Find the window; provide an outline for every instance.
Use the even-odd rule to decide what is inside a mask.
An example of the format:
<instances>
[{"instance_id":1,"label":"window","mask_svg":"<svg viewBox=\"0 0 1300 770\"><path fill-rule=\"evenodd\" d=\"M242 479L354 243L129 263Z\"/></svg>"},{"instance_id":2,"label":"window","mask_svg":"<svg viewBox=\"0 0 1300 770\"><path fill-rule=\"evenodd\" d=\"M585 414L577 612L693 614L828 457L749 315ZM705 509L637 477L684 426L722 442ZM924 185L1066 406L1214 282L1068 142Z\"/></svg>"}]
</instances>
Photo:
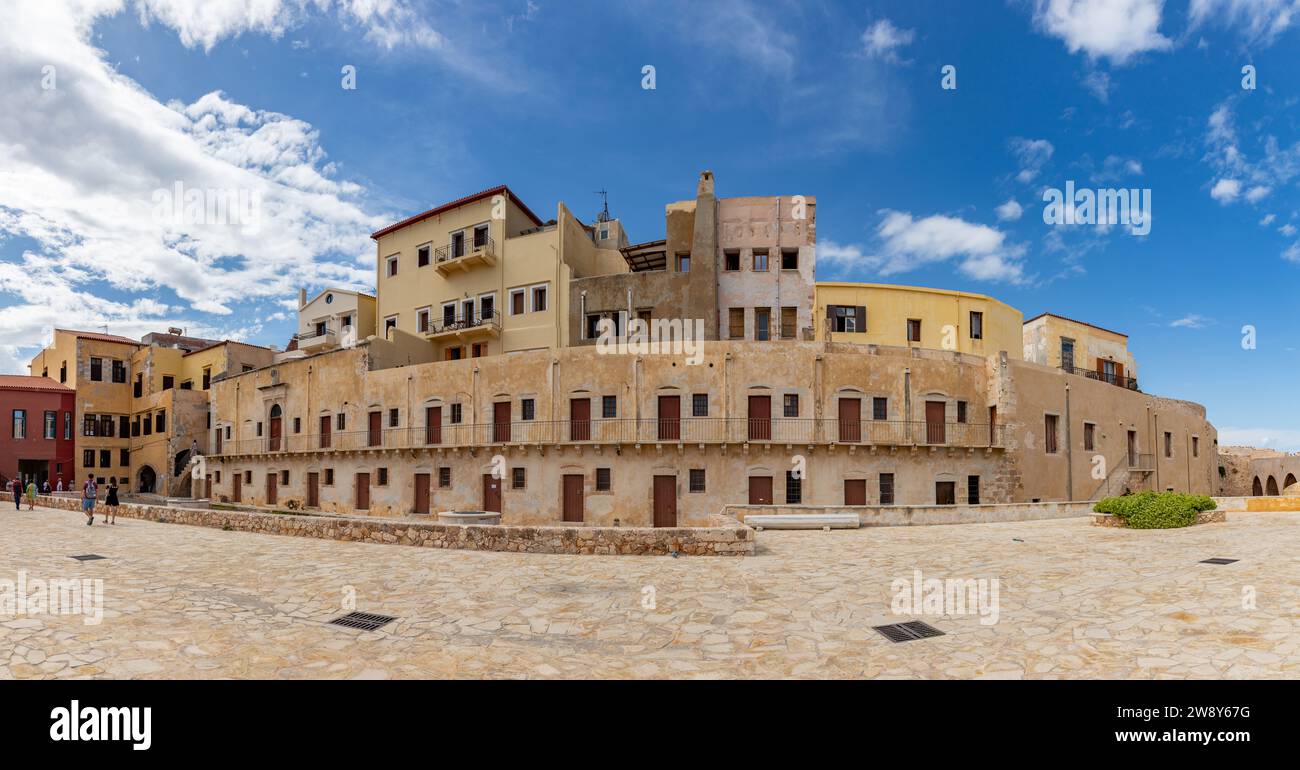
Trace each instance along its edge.
<instances>
[{"instance_id":1,"label":"window","mask_svg":"<svg viewBox=\"0 0 1300 770\"><path fill-rule=\"evenodd\" d=\"M180 388L184 390L193 390L193 384L192 380L184 380L181 385Z\"/></svg>"},{"instance_id":2,"label":"window","mask_svg":"<svg viewBox=\"0 0 1300 770\"><path fill-rule=\"evenodd\" d=\"M525 289L515 289L510 292L510 315L522 315L525 311Z\"/></svg>"},{"instance_id":3,"label":"window","mask_svg":"<svg viewBox=\"0 0 1300 770\"><path fill-rule=\"evenodd\" d=\"M113 417L109 415L102 415L100 418L100 436L113 437L114 435L114 428L115 422Z\"/></svg>"},{"instance_id":4,"label":"window","mask_svg":"<svg viewBox=\"0 0 1300 770\"><path fill-rule=\"evenodd\" d=\"M894 474L890 473L883 473L879 475L880 505L894 505Z\"/></svg>"},{"instance_id":5,"label":"window","mask_svg":"<svg viewBox=\"0 0 1300 770\"><path fill-rule=\"evenodd\" d=\"M1192 457L1199 457L1199 437L1192 437L1191 441L1192 443Z\"/></svg>"},{"instance_id":6,"label":"window","mask_svg":"<svg viewBox=\"0 0 1300 770\"><path fill-rule=\"evenodd\" d=\"M1164 432L1164 455L1167 459L1172 457L1172 432Z\"/></svg>"},{"instance_id":7,"label":"window","mask_svg":"<svg viewBox=\"0 0 1300 770\"><path fill-rule=\"evenodd\" d=\"M802 477L794 471L786 471L786 504L800 504L802 501Z\"/></svg>"},{"instance_id":8,"label":"window","mask_svg":"<svg viewBox=\"0 0 1300 770\"><path fill-rule=\"evenodd\" d=\"M222 476L221 475L222 472L220 470L216 470L214 476L215 482L220 485Z\"/></svg>"},{"instance_id":9,"label":"window","mask_svg":"<svg viewBox=\"0 0 1300 770\"><path fill-rule=\"evenodd\" d=\"M99 450L99 467L104 468L108 468L112 466L111 450Z\"/></svg>"},{"instance_id":10,"label":"window","mask_svg":"<svg viewBox=\"0 0 1300 770\"><path fill-rule=\"evenodd\" d=\"M597 339L599 336L599 323L601 319L601 315L593 313L586 316L586 339Z\"/></svg>"},{"instance_id":11,"label":"window","mask_svg":"<svg viewBox=\"0 0 1300 770\"><path fill-rule=\"evenodd\" d=\"M888 399L884 397L874 397L872 401L872 420L883 421L888 419Z\"/></svg>"},{"instance_id":12,"label":"window","mask_svg":"<svg viewBox=\"0 0 1300 770\"><path fill-rule=\"evenodd\" d=\"M829 305L828 310L828 315L832 323L832 331L846 333L858 333L867 331L866 320L866 308L862 306L849 306Z\"/></svg>"},{"instance_id":13,"label":"window","mask_svg":"<svg viewBox=\"0 0 1300 770\"><path fill-rule=\"evenodd\" d=\"M456 322L456 303L453 302L449 303L444 303L442 307L442 319L444 327L453 327Z\"/></svg>"},{"instance_id":14,"label":"window","mask_svg":"<svg viewBox=\"0 0 1300 770\"><path fill-rule=\"evenodd\" d=\"M462 348L458 346L445 348L445 360L451 361L456 360L460 360L464 357Z\"/></svg>"},{"instance_id":15,"label":"window","mask_svg":"<svg viewBox=\"0 0 1300 770\"><path fill-rule=\"evenodd\" d=\"M231 426L227 425L224 429L224 436L227 440L231 438L232 430Z\"/></svg>"},{"instance_id":16,"label":"window","mask_svg":"<svg viewBox=\"0 0 1300 770\"><path fill-rule=\"evenodd\" d=\"M743 339L745 335L744 329L745 325L745 312L743 308L728 308L728 339Z\"/></svg>"},{"instance_id":17,"label":"window","mask_svg":"<svg viewBox=\"0 0 1300 770\"><path fill-rule=\"evenodd\" d=\"M977 474L968 476L967 488L968 492L967 499L967 503L971 505L975 505L980 503L980 478Z\"/></svg>"},{"instance_id":18,"label":"window","mask_svg":"<svg viewBox=\"0 0 1300 770\"><path fill-rule=\"evenodd\" d=\"M64 426L63 437L66 441L72 438L72 412L64 412Z\"/></svg>"},{"instance_id":19,"label":"window","mask_svg":"<svg viewBox=\"0 0 1300 770\"><path fill-rule=\"evenodd\" d=\"M691 256L688 252L687 254L677 254L677 271L683 273L688 273L690 269Z\"/></svg>"},{"instance_id":20,"label":"window","mask_svg":"<svg viewBox=\"0 0 1300 770\"><path fill-rule=\"evenodd\" d=\"M162 390L166 391L172 389L175 383L175 377L168 375L164 375L162 379Z\"/></svg>"},{"instance_id":21,"label":"window","mask_svg":"<svg viewBox=\"0 0 1300 770\"><path fill-rule=\"evenodd\" d=\"M260 422L256 422L256 436L261 437L263 434L263 424Z\"/></svg>"},{"instance_id":22,"label":"window","mask_svg":"<svg viewBox=\"0 0 1300 770\"><path fill-rule=\"evenodd\" d=\"M346 415L343 413L338 413L336 416L336 429L339 431L344 431L346 428Z\"/></svg>"},{"instance_id":23,"label":"window","mask_svg":"<svg viewBox=\"0 0 1300 770\"><path fill-rule=\"evenodd\" d=\"M377 469L376 480L377 486L388 486L388 470L385 466Z\"/></svg>"},{"instance_id":24,"label":"window","mask_svg":"<svg viewBox=\"0 0 1300 770\"><path fill-rule=\"evenodd\" d=\"M488 225L484 224L475 227L473 231L473 245L476 250L486 246L489 238L489 230Z\"/></svg>"},{"instance_id":25,"label":"window","mask_svg":"<svg viewBox=\"0 0 1300 770\"><path fill-rule=\"evenodd\" d=\"M55 439L57 435L57 412L51 411L44 411L44 439Z\"/></svg>"},{"instance_id":26,"label":"window","mask_svg":"<svg viewBox=\"0 0 1300 770\"><path fill-rule=\"evenodd\" d=\"M67 383L67 365L66 361L61 363L60 370L60 383ZM139 396L138 392L136 395Z\"/></svg>"},{"instance_id":27,"label":"window","mask_svg":"<svg viewBox=\"0 0 1300 770\"><path fill-rule=\"evenodd\" d=\"M982 312L972 311L970 313L969 335L971 339L978 340L983 338L982 327L983 316Z\"/></svg>"},{"instance_id":28,"label":"window","mask_svg":"<svg viewBox=\"0 0 1300 770\"><path fill-rule=\"evenodd\" d=\"M548 288L546 285L532 286L531 296L532 294L532 312L542 312L547 310L548 302Z\"/></svg>"},{"instance_id":29,"label":"window","mask_svg":"<svg viewBox=\"0 0 1300 770\"><path fill-rule=\"evenodd\" d=\"M301 418L295 417L293 420L293 432L296 434L301 433Z\"/></svg>"},{"instance_id":30,"label":"window","mask_svg":"<svg viewBox=\"0 0 1300 770\"><path fill-rule=\"evenodd\" d=\"M692 417L707 417L709 413L709 398L708 394L693 394L692 399Z\"/></svg>"},{"instance_id":31,"label":"window","mask_svg":"<svg viewBox=\"0 0 1300 770\"><path fill-rule=\"evenodd\" d=\"M959 423L967 423L967 402L963 401L958 401L956 405L956 421Z\"/></svg>"},{"instance_id":32,"label":"window","mask_svg":"<svg viewBox=\"0 0 1300 770\"><path fill-rule=\"evenodd\" d=\"M130 466L130 450L125 448L119 450L119 465L125 468Z\"/></svg>"},{"instance_id":33,"label":"window","mask_svg":"<svg viewBox=\"0 0 1300 770\"><path fill-rule=\"evenodd\" d=\"M253 365L245 364L241 367L241 373L247 373L253 371L255 367Z\"/></svg>"},{"instance_id":34,"label":"window","mask_svg":"<svg viewBox=\"0 0 1300 770\"><path fill-rule=\"evenodd\" d=\"M462 404L456 403L451 405L450 418L450 422L453 424L460 424L462 421Z\"/></svg>"},{"instance_id":35,"label":"window","mask_svg":"<svg viewBox=\"0 0 1300 770\"><path fill-rule=\"evenodd\" d=\"M451 467L440 467L438 474L438 482L440 488L451 488Z\"/></svg>"},{"instance_id":36,"label":"window","mask_svg":"<svg viewBox=\"0 0 1300 770\"><path fill-rule=\"evenodd\" d=\"M83 451L83 466L87 468L91 468L95 467L95 451L88 449Z\"/></svg>"},{"instance_id":37,"label":"window","mask_svg":"<svg viewBox=\"0 0 1300 770\"><path fill-rule=\"evenodd\" d=\"M769 308L755 308L755 334L754 339L760 341L765 341L770 340L770 316L771 312Z\"/></svg>"},{"instance_id":38,"label":"window","mask_svg":"<svg viewBox=\"0 0 1300 770\"><path fill-rule=\"evenodd\" d=\"M392 256L387 259L387 277L393 277L398 274L398 256Z\"/></svg>"},{"instance_id":39,"label":"window","mask_svg":"<svg viewBox=\"0 0 1300 770\"><path fill-rule=\"evenodd\" d=\"M1058 415L1045 415L1045 451L1049 454L1056 454L1058 450L1058 424L1059 420Z\"/></svg>"},{"instance_id":40,"label":"window","mask_svg":"<svg viewBox=\"0 0 1300 770\"><path fill-rule=\"evenodd\" d=\"M93 381L102 381L103 377L103 372L102 359L93 357L90 360L90 379Z\"/></svg>"},{"instance_id":41,"label":"window","mask_svg":"<svg viewBox=\"0 0 1300 770\"><path fill-rule=\"evenodd\" d=\"M334 470L331 468L325 468L324 471L324 484L327 486L333 486L334 482Z\"/></svg>"},{"instance_id":42,"label":"window","mask_svg":"<svg viewBox=\"0 0 1300 770\"><path fill-rule=\"evenodd\" d=\"M798 249L782 249L781 254L781 270L798 270Z\"/></svg>"},{"instance_id":43,"label":"window","mask_svg":"<svg viewBox=\"0 0 1300 770\"><path fill-rule=\"evenodd\" d=\"M430 265L430 245L424 245L417 248L417 267L424 267Z\"/></svg>"},{"instance_id":44,"label":"window","mask_svg":"<svg viewBox=\"0 0 1300 770\"><path fill-rule=\"evenodd\" d=\"M907 319L907 342L921 342L921 320L917 319Z\"/></svg>"},{"instance_id":45,"label":"window","mask_svg":"<svg viewBox=\"0 0 1300 770\"><path fill-rule=\"evenodd\" d=\"M756 272L764 272L768 271L768 262L769 252L765 249L760 250L756 249L752 255L752 269Z\"/></svg>"},{"instance_id":46,"label":"window","mask_svg":"<svg viewBox=\"0 0 1300 770\"><path fill-rule=\"evenodd\" d=\"M531 421L535 419L535 401L531 398L521 399L521 421Z\"/></svg>"},{"instance_id":47,"label":"window","mask_svg":"<svg viewBox=\"0 0 1300 770\"><path fill-rule=\"evenodd\" d=\"M495 318L495 295L493 294L479 296L479 321L487 321Z\"/></svg>"},{"instance_id":48,"label":"window","mask_svg":"<svg viewBox=\"0 0 1300 770\"><path fill-rule=\"evenodd\" d=\"M1062 337L1061 342L1061 366L1068 371L1072 371L1074 367L1074 340Z\"/></svg>"},{"instance_id":49,"label":"window","mask_svg":"<svg viewBox=\"0 0 1300 770\"><path fill-rule=\"evenodd\" d=\"M83 416L83 436L96 436L98 431L98 421L95 415L87 414ZM14 435L17 438L22 436Z\"/></svg>"},{"instance_id":50,"label":"window","mask_svg":"<svg viewBox=\"0 0 1300 770\"><path fill-rule=\"evenodd\" d=\"M607 467L596 469L596 491L608 491L612 488L611 469Z\"/></svg>"},{"instance_id":51,"label":"window","mask_svg":"<svg viewBox=\"0 0 1300 770\"><path fill-rule=\"evenodd\" d=\"M398 319L397 315L392 317L386 318L384 322L385 338L390 338L389 330L396 330Z\"/></svg>"},{"instance_id":52,"label":"window","mask_svg":"<svg viewBox=\"0 0 1300 770\"><path fill-rule=\"evenodd\" d=\"M166 412L165 411L159 411L156 416L156 423L155 428L157 432L161 433L166 430Z\"/></svg>"},{"instance_id":53,"label":"window","mask_svg":"<svg viewBox=\"0 0 1300 770\"><path fill-rule=\"evenodd\" d=\"M152 435L153 429L153 421L150 415L146 414L141 416L142 434L146 436Z\"/></svg>"},{"instance_id":54,"label":"window","mask_svg":"<svg viewBox=\"0 0 1300 770\"><path fill-rule=\"evenodd\" d=\"M705 469L689 469L689 480L688 491L691 493L704 493L706 490L706 473Z\"/></svg>"},{"instance_id":55,"label":"window","mask_svg":"<svg viewBox=\"0 0 1300 770\"><path fill-rule=\"evenodd\" d=\"M472 357L475 358L486 356L488 350L487 343L472 343Z\"/></svg>"},{"instance_id":56,"label":"window","mask_svg":"<svg viewBox=\"0 0 1300 770\"><path fill-rule=\"evenodd\" d=\"M799 396L796 394L785 394L783 398L783 416L789 418L795 418L799 416Z\"/></svg>"},{"instance_id":57,"label":"window","mask_svg":"<svg viewBox=\"0 0 1300 770\"><path fill-rule=\"evenodd\" d=\"M1085 451L1093 451L1095 448L1095 424L1087 422L1083 425L1084 431L1083 439Z\"/></svg>"},{"instance_id":58,"label":"window","mask_svg":"<svg viewBox=\"0 0 1300 770\"><path fill-rule=\"evenodd\" d=\"M602 419L612 419L617 417L617 396L602 396Z\"/></svg>"},{"instance_id":59,"label":"window","mask_svg":"<svg viewBox=\"0 0 1300 770\"><path fill-rule=\"evenodd\" d=\"M521 467L512 468L512 489L526 489L526 469Z\"/></svg>"},{"instance_id":60,"label":"window","mask_svg":"<svg viewBox=\"0 0 1300 770\"><path fill-rule=\"evenodd\" d=\"M12 415L12 438L17 439L24 439L26 436L26 410L13 410Z\"/></svg>"},{"instance_id":61,"label":"window","mask_svg":"<svg viewBox=\"0 0 1300 770\"><path fill-rule=\"evenodd\" d=\"M143 379L142 374L137 374L135 380L133 387L133 395L136 399L142 397L143 385Z\"/></svg>"},{"instance_id":62,"label":"window","mask_svg":"<svg viewBox=\"0 0 1300 770\"><path fill-rule=\"evenodd\" d=\"M430 310L427 308L417 311L417 330L421 333L428 333L430 330Z\"/></svg>"},{"instance_id":63,"label":"window","mask_svg":"<svg viewBox=\"0 0 1300 770\"><path fill-rule=\"evenodd\" d=\"M125 362L118 360L112 360L112 383L125 384L127 375L126 372Z\"/></svg>"},{"instance_id":64,"label":"window","mask_svg":"<svg viewBox=\"0 0 1300 770\"><path fill-rule=\"evenodd\" d=\"M797 330L797 307L781 307L781 339L795 339Z\"/></svg>"},{"instance_id":65,"label":"window","mask_svg":"<svg viewBox=\"0 0 1300 770\"><path fill-rule=\"evenodd\" d=\"M740 270L740 252L737 250L729 250L724 252L724 270L732 272Z\"/></svg>"},{"instance_id":66,"label":"window","mask_svg":"<svg viewBox=\"0 0 1300 770\"><path fill-rule=\"evenodd\" d=\"M399 427L399 419L400 415L398 409L393 408L389 410L388 418L388 426L391 428L395 428Z\"/></svg>"}]
</instances>

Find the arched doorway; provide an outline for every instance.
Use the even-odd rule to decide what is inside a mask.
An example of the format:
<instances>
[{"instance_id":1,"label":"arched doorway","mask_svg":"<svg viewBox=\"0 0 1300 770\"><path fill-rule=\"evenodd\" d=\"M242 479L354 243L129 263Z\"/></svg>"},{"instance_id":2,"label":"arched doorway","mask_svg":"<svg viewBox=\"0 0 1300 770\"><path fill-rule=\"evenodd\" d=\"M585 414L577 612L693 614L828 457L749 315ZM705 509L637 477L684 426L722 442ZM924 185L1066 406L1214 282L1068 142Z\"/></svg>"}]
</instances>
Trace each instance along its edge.
<instances>
[{"instance_id":1,"label":"arched doorway","mask_svg":"<svg viewBox=\"0 0 1300 770\"><path fill-rule=\"evenodd\" d=\"M269 451L279 451L281 447L282 421L282 412L281 408L278 404L271 407L269 418Z\"/></svg>"},{"instance_id":2,"label":"arched doorway","mask_svg":"<svg viewBox=\"0 0 1300 770\"><path fill-rule=\"evenodd\" d=\"M1297 480L1295 474L1288 473L1285 479L1282 487L1283 491L1295 484Z\"/></svg>"},{"instance_id":3,"label":"arched doorway","mask_svg":"<svg viewBox=\"0 0 1300 770\"><path fill-rule=\"evenodd\" d=\"M1255 477L1252 486L1252 496L1263 496L1263 486L1259 477Z\"/></svg>"},{"instance_id":4,"label":"arched doorway","mask_svg":"<svg viewBox=\"0 0 1300 770\"><path fill-rule=\"evenodd\" d=\"M1279 491L1276 479L1270 475L1267 480L1266 489L1268 496L1278 496Z\"/></svg>"},{"instance_id":5,"label":"arched doorway","mask_svg":"<svg viewBox=\"0 0 1300 770\"><path fill-rule=\"evenodd\" d=\"M138 475L137 491L141 493L151 493L155 492L157 479L156 473L153 468L147 465L141 468Z\"/></svg>"}]
</instances>

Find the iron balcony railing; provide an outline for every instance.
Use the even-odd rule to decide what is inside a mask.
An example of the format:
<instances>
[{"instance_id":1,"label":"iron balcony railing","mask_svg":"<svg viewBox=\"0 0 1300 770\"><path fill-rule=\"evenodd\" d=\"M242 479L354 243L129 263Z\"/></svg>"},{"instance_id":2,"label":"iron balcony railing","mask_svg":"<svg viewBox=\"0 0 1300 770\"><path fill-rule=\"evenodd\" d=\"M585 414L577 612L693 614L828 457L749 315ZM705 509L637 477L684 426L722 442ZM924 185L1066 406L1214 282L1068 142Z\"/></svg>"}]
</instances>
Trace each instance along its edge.
<instances>
[{"instance_id":1,"label":"iron balcony railing","mask_svg":"<svg viewBox=\"0 0 1300 770\"><path fill-rule=\"evenodd\" d=\"M485 312L456 320L435 322L431 320L428 327L423 333L430 335L438 335L450 332L468 331L478 329L500 331L500 320L496 313L490 309Z\"/></svg>"},{"instance_id":2,"label":"iron balcony railing","mask_svg":"<svg viewBox=\"0 0 1300 770\"><path fill-rule=\"evenodd\" d=\"M1062 365L1061 369L1069 373L1082 376L1091 379L1106 382L1129 390L1138 391L1138 382L1136 378L1107 373L1068 365Z\"/></svg>"},{"instance_id":3,"label":"iron balcony railing","mask_svg":"<svg viewBox=\"0 0 1300 770\"><path fill-rule=\"evenodd\" d=\"M475 254L485 254L489 256L495 256L495 243L493 238L489 236L468 238L457 243L453 242L435 249L435 263L442 263L448 262Z\"/></svg>"},{"instance_id":4,"label":"iron balcony railing","mask_svg":"<svg viewBox=\"0 0 1300 770\"><path fill-rule=\"evenodd\" d=\"M889 421L793 418L662 418L463 423L308 434L296 434L219 442L215 455L234 456L287 452L346 451L521 445L588 444L697 444L760 443L802 445L902 446L972 448L1003 448L1005 426L972 423L909 421Z\"/></svg>"}]
</instances>

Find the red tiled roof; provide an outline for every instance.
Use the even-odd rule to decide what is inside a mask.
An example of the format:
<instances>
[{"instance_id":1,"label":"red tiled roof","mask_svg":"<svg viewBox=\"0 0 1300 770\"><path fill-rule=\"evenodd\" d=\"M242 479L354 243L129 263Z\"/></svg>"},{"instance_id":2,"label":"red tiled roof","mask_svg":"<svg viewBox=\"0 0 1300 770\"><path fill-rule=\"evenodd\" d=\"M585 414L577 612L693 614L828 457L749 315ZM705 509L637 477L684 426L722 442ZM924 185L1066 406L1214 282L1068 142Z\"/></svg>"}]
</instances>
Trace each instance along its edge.
<instances>
[{"instance_id":1,"label":"red tiled roof","mask_svg":"<svg viewBox=\"0 0 1300 770\"><path fill-rule=\"evenodd\" d=\"M47 377L19 375L0 375L0 389L13 390L28 390L73 393L72 389Z\"/></svg>"},{"instance_id":2,"label":"red tiled roof","mask_svg":"<svg viewBox=\"0 0 1300 770\"><path fill-rule=\"evenodd\" d=\"M140 341L120 336L97 333L55 328L55 332L61 332L71 334L79 338L101 341L135 345L136 346L143 346Z\"/></svg>"},{"instance_id":3,"label":"red tiled roof","mask_svg":"<svg viewBox=\"0 0 1300 770\"><path fill-rule=\"evenodd\" d=\"M538 226L542 226L543 222L504 184L442 205L384 228L372 234L372 239L377 239L385 235L423 220L501 193L506 195Z\"/></svg>"}]
</instances>

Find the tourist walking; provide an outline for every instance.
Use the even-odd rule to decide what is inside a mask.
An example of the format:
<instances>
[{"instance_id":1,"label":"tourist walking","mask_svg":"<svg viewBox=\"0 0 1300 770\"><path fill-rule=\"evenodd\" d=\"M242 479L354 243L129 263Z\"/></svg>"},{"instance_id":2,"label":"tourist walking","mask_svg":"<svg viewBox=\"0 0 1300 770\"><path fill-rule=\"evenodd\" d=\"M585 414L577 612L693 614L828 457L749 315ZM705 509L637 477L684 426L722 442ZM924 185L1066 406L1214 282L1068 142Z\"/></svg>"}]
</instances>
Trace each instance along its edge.
<instances>
[{"instance_id":1,"label":"tourist walking","mask_svg":"<svg viewBox=\"0 0 1300 770\"><path fill-rule=\"evenodd\" d=\"M109 524L115 525L116 514L119 506L118 493L118 487L115 477L109 481L106 503L106 510L105 517Z\"/></svg>"},{"instance_id":2,"label":"tourist walking","mask_svg":"<svg viewBox=\"0 0 1300 770\"><path fill-rule=\"evenodd\" d=\"M97 488L93 474L88 474L86 482L83 486L82 495L82 500L83 510L87 516L87 526L93 525L95 507L97 495Z\"/></svg>"},{"instance_id":3,"label":"tourist walking","mask_svg":"<svg viewBox=\"0 0 1300 770\"><path fill-rule=\"evenodd\" d=\"M20 477L15 477L10 486L10 490L12 493L15 504L16 510L21 510L22 485Z\"/></svg>"},{"instance_id":4,"label":"tourist walking","mask_svg":"<svg viewBox=\"0 0 1300 770\"><path fill-rule=\"evenodd\" d=\"M60 476L57 482L57 492L62 493L64 490L64 486L62 477Z\"/></svg>"},{"instance_id":5,"label":"tourist walking","mask_svg":"<svg viewBox=\"0 0 1300 770\"><path fill-rule=\"evenodd\" d=\"M34 510L37 493L37 488L35 478L33 477L29 479L26 491L28 502L28 510Z\"/></svg>"},{"instance_id":6,"label":"tourist walking","mask_svg":"<svg viewBox=\"0 0 1300 770\"><path fill-rule=\"evenodd\" d=\"M49 495L51 491L51 487L47 478L43 483L42 487L42 491L44 495Z\"/></svg>"}]
</instances>

